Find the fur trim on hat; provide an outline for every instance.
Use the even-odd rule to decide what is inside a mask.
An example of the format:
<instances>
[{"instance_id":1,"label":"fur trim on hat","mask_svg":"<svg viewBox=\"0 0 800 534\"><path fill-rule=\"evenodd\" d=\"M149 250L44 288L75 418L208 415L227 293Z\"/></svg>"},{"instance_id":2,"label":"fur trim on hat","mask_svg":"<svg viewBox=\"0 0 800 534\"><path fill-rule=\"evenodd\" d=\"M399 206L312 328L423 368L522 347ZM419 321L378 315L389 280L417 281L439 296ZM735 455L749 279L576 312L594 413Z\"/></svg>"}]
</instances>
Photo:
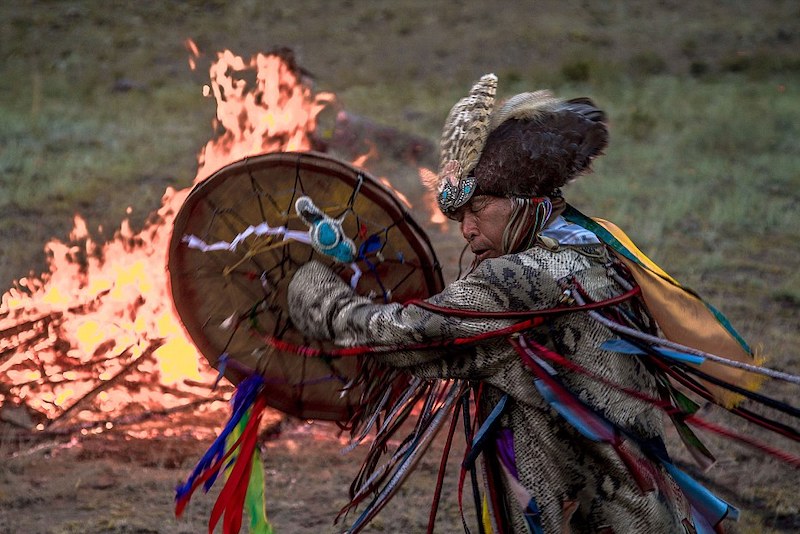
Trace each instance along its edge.
<instances>
[{"instance_id":1,"label":"fur trim on hat","mask_svg":"<svg viewBox=\"0 0 800 534\"><path fill-rule=\"evenodd\" d=\"M534 109L522 109L502 114L502 121L490 133L474 171L477 190L485 194L527 197L548 195L590 169L592 160L601 154L608 142L608 132L605 123L605 114L586 97L562 102L549 102Z\"/></svg>"},{"instance_id":2,"label":"fur trim on hat","mask_svg":"<svg viewBox=\"0 0 800 534\"><path fill-rule=\"evenodd\" d=\"M494 108L497 77L490 74L481 78L472 88L469 95L458 102L451 111L445 124L441 142L441 160L438 179L439 207L448 216L465 203L477 192L499 196L514 196L527 197L548 195L581 174L589 171L593 159L602 153L608 142L605 114L586 97L563 101L544 90L516 95L510 98L498 109Z\"/></svg>"}]
</instances>

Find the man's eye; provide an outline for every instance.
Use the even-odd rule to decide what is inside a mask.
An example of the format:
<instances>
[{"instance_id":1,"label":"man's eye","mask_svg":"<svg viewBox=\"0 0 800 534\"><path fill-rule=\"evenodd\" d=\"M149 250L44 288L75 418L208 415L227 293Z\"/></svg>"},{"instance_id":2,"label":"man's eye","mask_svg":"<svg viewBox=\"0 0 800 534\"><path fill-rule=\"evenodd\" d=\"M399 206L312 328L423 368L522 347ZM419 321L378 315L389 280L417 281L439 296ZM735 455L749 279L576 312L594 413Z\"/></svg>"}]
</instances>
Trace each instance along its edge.
<instances>
[{"instance_id":1,"label":"man's eye","mask_svg":"<svg viewBox=\"0 0 800 534\"><path fill-rule=\"evenodd\" d=\"M475 214L479 213L481 211L486 207L487 203L487 202L483 200L480 200L475 202L470 205L470 211Z\"/></svg>"}]
</instances>

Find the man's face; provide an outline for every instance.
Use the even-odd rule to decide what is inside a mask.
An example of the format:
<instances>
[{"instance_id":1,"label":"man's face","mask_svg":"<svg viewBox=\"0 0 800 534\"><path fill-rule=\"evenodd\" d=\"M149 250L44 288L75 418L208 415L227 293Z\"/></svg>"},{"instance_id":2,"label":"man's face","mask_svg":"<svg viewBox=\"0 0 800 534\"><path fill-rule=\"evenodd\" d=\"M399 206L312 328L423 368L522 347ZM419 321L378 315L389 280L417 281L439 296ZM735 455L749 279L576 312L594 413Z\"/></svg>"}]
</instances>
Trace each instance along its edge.
<instances>
[{"instance_id":1,"label":"man's face","mask_svg":"<svg viewBox=\"0 0 800 534\"><path fill-rule=\"evenodd\" d=\"M472 251L476 256L478 262L503 255L502 244L503 233L508 223L513 207L512 202L507 198L484 195L476 195L465 205L455 212L455 219L459 222L463 237L467 240Z\"/></svg>"}]
</instances>

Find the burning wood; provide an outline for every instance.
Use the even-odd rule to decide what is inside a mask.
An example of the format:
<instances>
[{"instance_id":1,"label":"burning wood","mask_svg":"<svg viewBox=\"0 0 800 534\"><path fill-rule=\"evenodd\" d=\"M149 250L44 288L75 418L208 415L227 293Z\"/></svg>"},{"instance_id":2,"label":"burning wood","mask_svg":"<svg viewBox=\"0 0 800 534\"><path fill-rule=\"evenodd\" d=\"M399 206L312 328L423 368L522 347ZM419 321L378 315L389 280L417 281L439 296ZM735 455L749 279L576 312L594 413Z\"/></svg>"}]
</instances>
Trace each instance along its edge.
<instances>
[{"instance_id":1,"label":"burning wood","mask_svg":"<svg viewBox=\"0 0 800 534\"><path fill-rule=\"evenodd\" d=\"M69 243L54 240L46 245L50 271L39 278L20 279L0 300L0 416L18 425L54 434L113 421L145 419L159 413L165 415L209 402L209 387L217 376L188 339L173 312L165 273L166 257L173 220L190 189L176 191L170 188L165 192L162 206L136 234L124 220L113 239L101 245L94 241L85 221L77 215ZM377 149L404 164L432 166L436 151L430 142L340 111L331 137L315 134L319 112L336 100L331 93L313 93L307 73L298 67L289 51L282 50L245 59L227 51L219 52L209 67L210 82L202 92L216 99L217 111L212 127L223 134L208 142L199 154L195 184L224 165L247 156L273 151L327 149L354 158L359 150ZM193 69L201 55L195 44L188 42ZM230 397L230 387L214 399Z\"/></svg>"},{"instance_id":2,"label":"burning wood","mask_svg":"<svg viewBox=\"0 0 800 534\"><path fill-rule=\"evenodd\" d=\"M107 380L103 381L64 410L56 417L51 419L46 429L50 429L57 428L58 424L64 420L78 408L85 405L89 402L101 392L118 383L122 377L132 371L135 366L148 360L159 347L163 345L164 339L158 339L151 342L147 349L139 356L134 358L112 377ZM122 353L127 356L131 356L131 347L129 347Z\"/></svg>"},{"instance_id":3,"label":"burning wood","mask_svg":"<svg viewBox=\"0 0 800 534\"><path fill-rule=\"evenodd\" d=\"M18 336L22 333L33 330L42 330L42 328L46 328L48 324L60 318L63 314L59 312L55 312L34 319L23 321L0 331L0 340L5 340L12 337Z\"/></svg>"}]
</instances>

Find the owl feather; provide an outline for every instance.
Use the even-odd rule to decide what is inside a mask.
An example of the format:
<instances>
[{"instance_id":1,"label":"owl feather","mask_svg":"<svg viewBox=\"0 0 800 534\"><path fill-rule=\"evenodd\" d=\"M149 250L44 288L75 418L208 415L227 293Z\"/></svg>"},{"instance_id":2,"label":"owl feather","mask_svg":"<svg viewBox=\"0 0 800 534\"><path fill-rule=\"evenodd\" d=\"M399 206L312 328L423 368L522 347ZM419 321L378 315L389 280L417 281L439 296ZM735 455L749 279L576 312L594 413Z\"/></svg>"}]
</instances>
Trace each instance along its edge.
<instances>
[{"instance_id":1,"label":"owl feather","mask_svg":"<svg viewBox=\"0 0 800 534\"><path fill-rule=\"evenodd\" d=\"M471 171L478 162L489 131L489 119L493 109L497 85L497 77L493 74L487 74L482 77L471 89L468 95L460 100L451 110L446 121L441 140L440 179L445 179L445 167L448 167L448 179L457 181ZM452 165L453 160L458 164Z\"/></svg>"}]
</instances>

